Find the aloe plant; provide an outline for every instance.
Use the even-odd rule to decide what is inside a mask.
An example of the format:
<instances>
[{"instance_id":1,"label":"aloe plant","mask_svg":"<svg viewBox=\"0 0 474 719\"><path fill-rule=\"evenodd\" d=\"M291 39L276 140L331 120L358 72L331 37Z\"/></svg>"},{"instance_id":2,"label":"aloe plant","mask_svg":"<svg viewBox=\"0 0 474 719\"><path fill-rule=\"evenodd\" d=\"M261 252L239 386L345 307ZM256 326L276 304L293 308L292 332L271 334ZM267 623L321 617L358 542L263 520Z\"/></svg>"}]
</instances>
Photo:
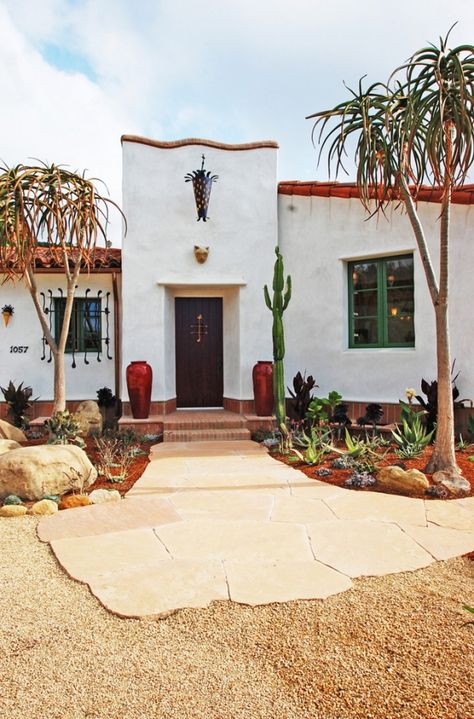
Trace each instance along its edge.
<instances>
[{"instance_id":1,"label":"aloe plant","mask_svg":"<svg viewBox=\"0 0 474 719\"><path fill-rule=\"evenodd\" d=\"M393 439L398 446L396 450L397 455L407 459L419 456L423 450L431 441L435 430L428 432L427 428L422 422L422 416L426 413L413 411L406 403L401 402L402 407L401 426L398 426L397 431L392 431L392 435Z\"/></svg>"},{"instance_id":2,"label":"aloe plant","mask_svg":"<svg viewBox=\"0 0 474 719\"><path fill-rule=\"evenodd\" d=\"M284 337L283 314L287 307L291 298L291 276L288 275L285 285L283 258L277 245L275 252L277 258L274 266L273 287L273 301L271 300L267 285L264 286L264 295L266 304L273 316L273 323L272 330L274 363L273 382L276 420L281 432L287 434L286 423L285 388L284 367L285 346Z\"/></svg>"}]
</instances>

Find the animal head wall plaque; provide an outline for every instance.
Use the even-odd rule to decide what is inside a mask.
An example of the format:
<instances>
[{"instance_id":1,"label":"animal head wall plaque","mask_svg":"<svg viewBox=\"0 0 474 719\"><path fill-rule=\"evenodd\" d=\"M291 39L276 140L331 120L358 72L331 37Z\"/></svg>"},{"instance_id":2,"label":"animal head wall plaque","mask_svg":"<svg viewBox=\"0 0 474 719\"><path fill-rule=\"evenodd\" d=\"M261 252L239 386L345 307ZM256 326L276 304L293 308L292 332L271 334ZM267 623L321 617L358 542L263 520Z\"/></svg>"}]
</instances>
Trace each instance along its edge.
<instances>
[{"instance_id":1,"label":"animal head wall plaque","mask_svg":"<svg viewBox=\"0 0 474 719\"><path fill-rule=\"evenodd\" d=\"M197 261L202 264L203 263L207 260L209 252L209 247L207 247L195 245L194 248L194 253Z\"/></svg>"},{"instance_id":2,"label":"animal head wall plaque","mask_svg":"<svg viewBox=\"0 0 474 719\"><path fill-rule=\"evenodd\" d=\"M211 175L210 171L206 172L204 168L205 157L203 153L201 169L188 173L185 177L185 182L192 182L197 210L198 214L197 221L202 220L206 222L212 184L214 182L218 179L218 175Z\"/></svg>"}]
</instances>

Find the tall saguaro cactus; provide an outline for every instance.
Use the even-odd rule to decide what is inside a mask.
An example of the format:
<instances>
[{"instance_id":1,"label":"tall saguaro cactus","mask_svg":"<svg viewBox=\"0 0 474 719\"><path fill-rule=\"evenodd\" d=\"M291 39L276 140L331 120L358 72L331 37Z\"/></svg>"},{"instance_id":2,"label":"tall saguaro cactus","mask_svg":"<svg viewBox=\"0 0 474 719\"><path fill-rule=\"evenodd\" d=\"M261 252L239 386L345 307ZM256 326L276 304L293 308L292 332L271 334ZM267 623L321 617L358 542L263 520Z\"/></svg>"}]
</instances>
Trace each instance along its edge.
<instances>
[{"instance_id":1,"label":"tall saguaro cactus","mask_svg":"<svg viewBox=\"0 0 474 719\"><path fill-rule=\"evenodd\" d=\"M275 406L275 413L280 430L286 433L285 381L284 374L284 365L283 361L285 353L283 314L287 307L291 298L291 276L288 275L285 287L283 259L278 246L274 249L277 257L274 267L273 286L273 303L271 300L267 285L264 286L264 295L266 304L273 316L273 323L272 330L274 363L273 382Z\"/></svg>"}]
</instances>

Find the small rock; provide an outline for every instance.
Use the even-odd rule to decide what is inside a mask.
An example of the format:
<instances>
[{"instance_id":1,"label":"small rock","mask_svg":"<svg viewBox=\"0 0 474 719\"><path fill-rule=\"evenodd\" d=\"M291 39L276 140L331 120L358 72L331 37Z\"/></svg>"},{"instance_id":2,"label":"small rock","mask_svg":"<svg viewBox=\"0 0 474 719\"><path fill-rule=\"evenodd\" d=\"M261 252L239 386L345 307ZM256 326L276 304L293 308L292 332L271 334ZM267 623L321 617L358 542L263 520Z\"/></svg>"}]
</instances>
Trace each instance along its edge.
<instances>
[{"instance_id":1,"label":"small rock","mask_svg":"<svg viewBox=\"0 0 474 719\"><path fill-rule=\"evenodd\" d=\"M17 441L10 439L0 439L0 454L3 454L11 450L21 448L21 446Z\"/></svg>"},{"instance_id":2,"label":"small rock","mask_svg":"<svg viewBox=\"0 0 474 719\"><path fill-rule=\"evenodd\" d=\"M116 501L120 501L121 497L120 493L116 490L96 489L89 494L89 498L93 504L99 504L107 502Z\"/></svg>"},{"instance_id":3,"label":"small rock","mask_svg":"<svg viewBox=\"0 0 474 719\"><path fill-rule=\"evenodd\" d=\"M391 466L380 469L376 477L377 485L388 490L394 490L408 496L413 494L424 493L429 486L429 482L425 475L418 470L414 469L406 471L398 466Z\"/></svg>"},{"instance_id":4,"label":"small rock","mask_svg":"<svg viewBox=\"0 0 474 719\"><path fill-rule=\"evenodd\" d=\"M58 504L60 500L60 496L55 494L49 494L51 495L46 495L42 498L44 499L51 500L57 503Z\"/></svg>"},{"instance_id":5,"label":"small rock","mask_svg":"<svg viewBox=\"0 0 474 719\"><path fill-rule=\"evenodd\" d=\"M55 514L58 510L58 506L57 503L49 499L42 499L42 500L35 502L31 507L28 512L28 514L35 515L41 515L43 516Z\"/></svg>"},{"instance_id":6,"label":"small rock","mask_svg":"<svg viewBox=\"0 0 474 719\"><path fill-rule=\"evenodd\" d=\"M16 495L12 494L10 494L4 499L3 503L4 507L6 505L19 505L23 504L23 503L20 497Z\"/></svg>"},{"instance_id":7,"label":"small rock","mask_svg":"<svg viewBox=\"0 0 474 719\"><path fill-rule=\"evenodd\" d=\"M445 488L450 495L455 496L464 496L470 493L471 489L470 482L458 474L448 471L440 470L432 474L433 483L440 485Z\"/></svg>"},{"instance_id":8,"label":"small rock","mask_svg":"<svg viewBox=\"0 0 474 719\"><path fill-rule=\"evenodd\" d=\"M5 505L0 508L0 517L9 517L24 516L27 512L27 507L24 505Z\"/></svg>"},{"instance_id":9,"label":"small rock","mask_svg":"<svg viewBox=\"0 0 474 719\"><path fill-rule=\"evenodd\" d=\"M4 420L0 420L0 438L2 438L16 441L17 442L26 442L27 439L24 433L18 428Z\"/></svg>"},{"instance_id":10,"label":"small rock","mask_svg":"<svg viewBox=\"0 0 474 719\"><path fill-rule=\"evenodd\" d=\"M59 503L59 509L63 510L66 509L75 508L83 506L91 505L92 503L88 495L71 494L63 497Z\"/></svg>"}]
</instances>

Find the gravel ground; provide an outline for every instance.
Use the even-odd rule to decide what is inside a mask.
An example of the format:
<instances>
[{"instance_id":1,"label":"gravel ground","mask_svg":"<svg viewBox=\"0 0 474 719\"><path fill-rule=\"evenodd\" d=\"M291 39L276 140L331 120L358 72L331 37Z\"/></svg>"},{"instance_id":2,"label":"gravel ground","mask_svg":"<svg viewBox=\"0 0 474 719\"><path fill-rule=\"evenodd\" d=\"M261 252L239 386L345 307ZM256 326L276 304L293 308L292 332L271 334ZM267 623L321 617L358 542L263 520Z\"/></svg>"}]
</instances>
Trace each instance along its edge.
<instances>
[{"instance_id":1,"label":"gravel ground","mask_svg":"<svg viewBox=\"0 0 474 719\"><path fill-rule=\"evenodd\" d=\"M463 559L450 560L413 573L357 580L352 590L324 601L306 601L252 608L226 602L213 603L209 609L183 610L161 621L120 619L107 613L82 585L70 580L59 568L47 545L39 543L35 536L36 518L28 517L20 519L0 519L1 576L0 581L0 716L6 719L262 719L471 719L474 715L474 626L461 626L470 616L461 609L463 603L474 605L474 562Z\"/></svg>"}]
</instances>

